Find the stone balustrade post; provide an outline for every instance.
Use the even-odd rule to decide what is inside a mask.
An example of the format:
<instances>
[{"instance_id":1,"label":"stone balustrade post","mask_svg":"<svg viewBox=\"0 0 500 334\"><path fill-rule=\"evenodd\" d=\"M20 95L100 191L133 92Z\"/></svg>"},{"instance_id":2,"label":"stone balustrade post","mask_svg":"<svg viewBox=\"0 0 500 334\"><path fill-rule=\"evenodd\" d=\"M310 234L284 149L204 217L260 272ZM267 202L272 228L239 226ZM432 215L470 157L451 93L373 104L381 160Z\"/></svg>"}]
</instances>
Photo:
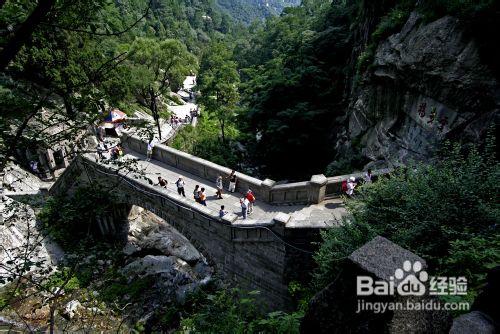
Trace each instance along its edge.
<instances>
[{"instance_id":1,"label":"stone balustrade post","mask_svg":"<svg viewBox=\"0 0 500 334\"><path fill-rule=\"evenodd\" d=\"M269 203L272 199L271 196L271 192L272 188L276 182L270 179L266 178L261 184L262 200Z\"/></svg>"},{"instance_id":2,"label":"stone balustrade post","mask_svg":"<svg viewBox=\"0 0 500 334\"><path fill-rule=\"evenodd\" d=\"M318 204L324 201L326 192L327 179L324 174L320 174L318 175L314 175L312 176L310 181L309 182L309 192L308 197L309 203L314 204Z\"/></svg>"}]
</instances>

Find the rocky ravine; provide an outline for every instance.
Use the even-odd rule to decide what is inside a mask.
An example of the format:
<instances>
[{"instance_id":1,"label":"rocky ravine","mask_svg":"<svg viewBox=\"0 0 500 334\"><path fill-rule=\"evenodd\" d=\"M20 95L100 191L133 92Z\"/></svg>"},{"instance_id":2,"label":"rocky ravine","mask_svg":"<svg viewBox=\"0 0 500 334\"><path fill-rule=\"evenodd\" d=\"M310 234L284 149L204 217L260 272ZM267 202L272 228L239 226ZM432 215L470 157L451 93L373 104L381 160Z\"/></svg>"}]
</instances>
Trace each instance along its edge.
<instances>
[{"instance_id":1,"label":"rocky ravine","mask_svg":"<svg viewBox=\"0 0 500 334\"><path fill-rule=\"evenodd\" d=\"M134 205L129 216L129 232L128 239L123 251L129 258L128 264L121 271L128 276L155 276L158 284L175 295L175 302L183 303L186 293L190 292L200 285L207 283L211 278L213 271L206 260L186 238L162 219L152 213Z\"/></svg>"},{"instance_id":2,"label":"rocky ravine","mask_svg":"<svg viewBox=\"0 0 500 334\"><path fill-rule=\"evenodd\" d=\"M184 303L186 294L209 282L213 273L205 258L190 244L188 240L159 217L139 207L133 207L129 217L129 235L121 255L112 250L111 244L109 251L88 249L84 254L64 254L55 243L51 242L44 236L36 222L36 217L31 207L3 196L0 205L2 216L0 227L0 240L2 240L0 278L17 277L22 274L26 283L33 281L42 286L49 283L53 274L61 271L63 267L70 268L76 259L81 270L91 270L90 285L80 286L75 290L73 280L61 288L51 286L49 290L35 288L36 284L28 284L23 287L21 296L15 297L10 307L2 310L0 317L0 327L25 329L26 325L33 329L45 330L48 326L51 308L55 309L54 328L69 331L81 331L82 323L93 331L114 331L120 328L119 332L128 332L128 327L140 322L146 326L151 322L155 322L155 311L163 307L169 307L178 303ZM21 263L33 263L30 273L24 272L18 273ZM9 285L3 286L6 281L0 284L0 295L9 291ZM137 281L148 282L146 286L137 289ZM122 276L131 287L123 290ZM82 272L75 275L81 283ZM7 327L4 323L12 324Z\"/></svg>"},{"instance_id":3,"label":"rocky ravine","mask_svg":"<svg viewBox=\"0 0 500 334\"><path fill-rule=\"evenodd\" d=\"M494 120L497 116L500 104L500 85L490 69L482 62L474 39L467 34L458 19L448 16L429 23L424 23L422 17L414 11L400 32L391 36L378 45L372 66L364 75L361 83L354 89L348 111L346 131L340 137L338 148L345 156L358 149L362 155L374 162L382 162L392 164L404 163L411 159L419 160L428 158L436 148L437 143L447 138L459 138L475 141Z\"/></svg>"}]
</instances>

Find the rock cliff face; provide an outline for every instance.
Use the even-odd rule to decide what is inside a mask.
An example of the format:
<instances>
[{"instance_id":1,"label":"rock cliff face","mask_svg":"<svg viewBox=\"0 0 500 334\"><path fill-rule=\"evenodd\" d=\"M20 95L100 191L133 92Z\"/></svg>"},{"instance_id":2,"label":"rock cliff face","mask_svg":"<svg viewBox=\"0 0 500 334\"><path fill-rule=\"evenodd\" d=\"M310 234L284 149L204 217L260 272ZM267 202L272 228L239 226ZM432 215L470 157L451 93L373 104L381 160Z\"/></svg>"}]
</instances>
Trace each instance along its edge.
<instances>
[{"instance_id":1,"label":"rock cliff face","mask_svg":"<svg viewBox=\"0 0 500 334\"><path fill-rule=\"evenodd\" d=\"M425 23L420 15L414 11L399 33L394 34L379 44L372 64L352 93L347 115L347 125L338 149L346 155L355 150L374 163L383 162L390 165L404 163L411 159L419 160L428 158L442 139L466 138L471 141L477 140L487 127L495 120L500 104L500 86L492 71L481 60L475 40L466 33L459 20L448 15L432 22Z\"/></svg>"}]
</instances>

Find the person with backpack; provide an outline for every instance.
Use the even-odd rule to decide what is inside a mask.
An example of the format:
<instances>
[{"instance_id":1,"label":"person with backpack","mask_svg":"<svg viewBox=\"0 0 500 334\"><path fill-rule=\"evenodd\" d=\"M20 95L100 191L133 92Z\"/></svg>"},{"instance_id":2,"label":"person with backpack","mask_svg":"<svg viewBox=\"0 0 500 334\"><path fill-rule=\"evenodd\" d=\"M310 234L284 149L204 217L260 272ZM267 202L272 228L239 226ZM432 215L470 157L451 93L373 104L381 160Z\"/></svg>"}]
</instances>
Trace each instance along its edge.
<instances>
[{"instance_id":1,"label":"person with backpack","mask_svg":"<svg viewBox=\"0 0 500 334\"><path fill-rule=\"evenodd\" d=\"M232 193L234 193L235 192L236 184L237 179L235 170L232 170L231 174L228 176L229 180L229 184L228 191Z\"/></svg>"},{"instance_id":2,"label":"person with backpack","mask_svg":"<svg viewBox=\"0 0 500 334\"><path fill-rule=\"evenodd\" d=\"M177 179L176 183L178 194L183 196L186 197L184 189L185 183L182 176L179 176L178 181Z\"/></svg>"},{"instance_id":3,"label":"person with backpack","mask_svg":"<svg viewBox=\"0 0 500 334\"><path fill-rule=\"evenodd\" d=\"M241 198L240 201L242 215L242 219L246 219L247 218L247 214L248 206L249 203L247 198Z\"/></svg>"},{"instance_id":4,"label":"person with backpack","mask_svg":"<svg viewBox=\"0 0 500 334\"><path fill-rule=\"evenodd\" d=\"M216 190L217 188L216 194L218 198L219 199L223 199L222 195L223 187L223 181L222 176L219 175L216 180Z\"/></svg>"},{"instance_id":5,"label":"person with backpack","mask_svg":"<svg viewBox=\"0 0 500 334\"><path fill-rule=\"evenodd\" d=\"M201 188L200 192L199 193L199 203L205 206L207 206L206 201L206 199L205 188Z\"/></svg>"},{"instance_id":6,"label":"person with backpack","mask_svg":"<svg viewBox=\"0 0 500 334\"><path fill-rule=\"evenodd\" d=\"M199 203L200 202L199 197L199 185L196 185L193 192L193 197L195 201L195 202Z\"/></svg>"},{"instance_id":7,"label":"person with backpack","mask_svg":"<svg viewBox=\"0 0 500 334\"><path fill-rule=\"evenodd\" d=\"M256 199L252 191L252 190L249 189L246 194L246 198L248 201L248 206L247 213L250 215L253 211L253 209L254 203Z\"/></svg>"}]
</instances>

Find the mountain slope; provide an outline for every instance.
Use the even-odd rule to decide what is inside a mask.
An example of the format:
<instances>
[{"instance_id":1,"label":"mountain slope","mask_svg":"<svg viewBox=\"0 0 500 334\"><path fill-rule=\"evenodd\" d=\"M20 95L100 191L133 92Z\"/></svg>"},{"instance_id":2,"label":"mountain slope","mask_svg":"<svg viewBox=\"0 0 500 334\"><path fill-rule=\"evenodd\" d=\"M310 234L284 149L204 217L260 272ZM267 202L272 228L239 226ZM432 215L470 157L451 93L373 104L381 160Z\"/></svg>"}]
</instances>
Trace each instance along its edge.
<instances>
[{"instance_id":1,"label":"mountain slope","mask_svg":"<svg viewBox=\"0 0 500 334\"><path fill-rule=\"evenodd\" d=\"M248 24L256 20L263 19L271 15L279 15L283 10L286 7L296 6L300 4L300 0L217 0L216 2L218 6L230 15L236 20L243 23Z\"/></svg>"}]
</instances>

